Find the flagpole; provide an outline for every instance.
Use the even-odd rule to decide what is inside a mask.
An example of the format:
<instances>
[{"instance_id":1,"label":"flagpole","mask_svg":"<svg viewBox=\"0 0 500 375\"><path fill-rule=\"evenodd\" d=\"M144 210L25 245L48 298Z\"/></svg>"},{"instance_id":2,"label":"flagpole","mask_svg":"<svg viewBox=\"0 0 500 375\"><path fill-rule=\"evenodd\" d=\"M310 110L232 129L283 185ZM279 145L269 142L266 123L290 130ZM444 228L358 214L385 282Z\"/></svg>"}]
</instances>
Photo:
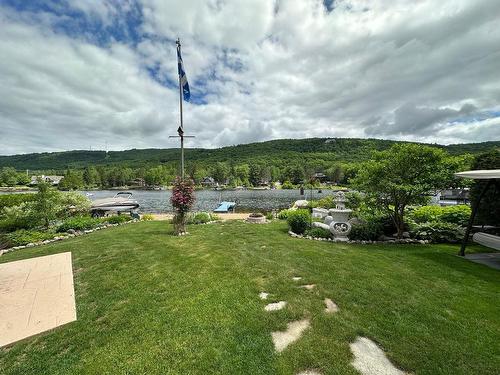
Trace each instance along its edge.
<instances>
[{"instance_id":1,"label":"flagpole","mask_svg":"<svg viewBox=\"0 0 500 375\"><path fill-rule=\"evenodd\" d=\"M182 131L183 131L183 96L182 89L181 76L182 75L178 74L179 86L179 94L180 116L180 126ZM183 132L181 132L180 136L181 144L181 177L183 180L185 176L184 169L184 139ZM180 53L181 46L180 39L178 38L176 43Z\"/></svg>"}]
</instances>

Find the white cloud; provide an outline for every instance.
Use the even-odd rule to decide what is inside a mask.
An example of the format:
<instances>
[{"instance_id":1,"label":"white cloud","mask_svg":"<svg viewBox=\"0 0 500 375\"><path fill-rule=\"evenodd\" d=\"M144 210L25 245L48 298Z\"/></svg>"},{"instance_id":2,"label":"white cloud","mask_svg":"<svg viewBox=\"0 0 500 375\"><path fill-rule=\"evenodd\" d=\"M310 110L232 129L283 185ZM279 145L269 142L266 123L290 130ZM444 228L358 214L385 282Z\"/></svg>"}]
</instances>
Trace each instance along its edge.
<instances>
[{"instance_id":1,"label":"white cloud","mask_svg":"<svg viewBox=\"0 0 500 375\"><path fill-rule=\"evenodd\" d=\"M164 87L152 78L145 68L156 67L157 81L177 82L174 38L182 37L184 62L196 104L185 104L185 130L197 135L190 145L210 147L276 138L323 136L374 137L446 143L500 140L500 122L495 117L456 124L457 118L500 109L500 79L498 75L498 61L500 57L500 9L496 0L402 1L336 1L334 11L328 12L319 0L275 1L182 1L144 0L142 4L141 40L137 44L112 42L105 46L91 45L82 38L69 37L60 31L53 32L56 16L17 12L0 7L1 27L0 44L3 55L0 63L0 137L10 140L1 153L100 147L107 141L113 148L150 147L175 147L177 143L167 138L178 126L178 94L175 87ZM123 15L133 4L107 1L75 5L89 17L96 17L106 25L123 25Z\"/></svg>"}]
</instances>

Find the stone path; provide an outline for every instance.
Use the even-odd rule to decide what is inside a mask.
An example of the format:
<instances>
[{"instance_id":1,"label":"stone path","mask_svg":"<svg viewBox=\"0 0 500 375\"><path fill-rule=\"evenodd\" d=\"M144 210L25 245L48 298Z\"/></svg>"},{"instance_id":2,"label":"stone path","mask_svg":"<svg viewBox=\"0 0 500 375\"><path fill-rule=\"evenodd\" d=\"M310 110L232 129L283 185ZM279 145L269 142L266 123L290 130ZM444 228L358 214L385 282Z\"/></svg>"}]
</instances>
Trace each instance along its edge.
<instances>
[{"instance_id":1,"label":"stone path","mask_svg":"<svg viewBox=\"0 0 500 375\"><path fill-rule=\"evenodd\" d=\"M387 358L384 353L374 342L367 338L363 337L358 337L355 342L350 344L351 351L353 352L355 358L352 362L352 366L356 369L363 375L406 375L406 373L395 367ZM310 319L303 319L293 322L289 322L285 331L272 332L272 340L276 350L279 354L291 344L299 339L302 335L310 326ZM337 305L331 298L324 298L325 314L332 314L340 311ZM275 311L283 309L287 304L286 300L273 303L269 303L264 307L265 311ZM321 373L315 370L309 369L297 373L297 375L321 375ZM313 290L317 285L313 284L299 285L299 287L309 290ZM263 300L268 298L269 293L261 292L258 297ZM294 276L291 280L296 281L302 280L301 276Z\"/></svg>"},{"instance_id":2,"label":"stone path","mask_svg":"<svg viewBox=\"0 0 500 375\"><path fill-rule=\"evenodd\" d=\"M287 331L278 331L272 333L272 338L275 348L277 352L281 352L292 343L298 340L306 329L309 328L310 324L309 318L297 321L291 322L287 324Z\"/></svg>"},{"instance_id":3,"label":"stone path","mask_svg":"<svg viewBox=\"0 0 500 375\"><path fill-rule=\"evenodd\" d=\"M265 311L277 311L283 309L287 304L287 302L285 301L278 301L280 302L272 303L271 303L265 306Z\"/></svg>"},{"instance_id":4,"label":"stone path","mask_svg":"<svg viewBox=\"0 0 500 375\"><path fill-rule=\"evenodd\" d=\"M0 264L0 347L76 320L76 311L71 256L70 252L58 254Z\"/></svg>"},{"instance_id":5,"label":"stone path","mask_svg":"<svg viewBox=\"0 0 500 375\"><path fill-rule=\"evenodd\" d=\"M350 344L351 351L353 352L355 358L352 364L361 374L366 375L405 375L406 373L396 368L387 358L382 350L374 342L367 338L363 337L358 337L355 342Z\"/></svg>"},{"instance_id":6,"label":"stone path","mask_svg":"<svg viewBox=\"0 0 500 375\"><path fill-rule=\"evenodd\" d=\"M326 307L325 310L326 313L333 313L338 311L338 307L331 299L327 298L325 298L324 302Z\"/></svg>"}]
</instances>

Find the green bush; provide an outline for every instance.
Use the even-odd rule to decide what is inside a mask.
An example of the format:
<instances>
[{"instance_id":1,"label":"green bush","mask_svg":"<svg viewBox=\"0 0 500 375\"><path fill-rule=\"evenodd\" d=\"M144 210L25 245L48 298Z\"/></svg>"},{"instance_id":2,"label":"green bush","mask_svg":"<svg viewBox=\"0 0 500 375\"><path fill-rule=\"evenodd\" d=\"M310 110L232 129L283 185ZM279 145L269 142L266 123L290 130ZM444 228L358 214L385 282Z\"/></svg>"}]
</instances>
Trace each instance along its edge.
<instances>
[{"instance_id":1,"label":"green bush","mask_svg":"<svg viewBox=\"0 0 500 375\"><path fill-rule=\"evenodd\" d=\"M205 212L199 212L191 215L190 216L188 219L187 223L190 224L200 224L207 223L211 221L211 217L209 213Z\"/></svg>"},{"instance_id":2,"label":"green bush","mask_svg":"<svg viewBox=\"0 0 500 375\"><path fill-rule=\"evenodd\" d=\"M274 214L271 212L269 212L265 215L267 220L273 220L274 218Z\"/></svg>"},{"instance_id":3,"label":"green bush","mask_svg":"<svg viewBox=\"0 0 500 375\"><path fill-rule=\"evenodd\" d=\"M145 214L141 216L141 219L145 221L149 221L154 220L154 216L151 214Z\"/></svg>"},{"instance_id":4,"label":"green bush","mask_svg":"<svg viewBox=\"0 0 500 375\"><path fill-rule=\"evenodd\" d=\"M325 197L318 200L316 206L317 207L328 209L337 207L336 206L336 204L334 200L334 196L330 195L329 196L325 196Z\"/></svg>"},{"instance_id":5,"label":"green bush","mask_svg":"<svg viewBox=\"0 0 500 375\"><path fill-rule=\"evenodd\" d=\"M93 218L89 216L77 216L65 220L62 224L57 227L57 232L66 232L71 229L76 230L84 230L91 229L101 224L101 219Z\"/></svg>"},{"instance_id":6,"label":"green bush","mask_svg":"<svg viewBox=\"0 0 500 375\"><path fill-rule=\"evenodd\" d=\"M35 197L35 194L29 193L23 193L19 194L4 194L0 195L0 215L4 208L9 207L18 206L22 204L22 203L29 202L33 201Z\"/></svg>"},{"instance_id":7,"label":"green bush","mask_svg":"<svg viewBox=\"0 0 500 375\"><path fill-rule=\"evenodd\" d=\"M458 242L462 240L464 235L464 229L459 225L451 223L439 222L430 222L426 223L416 224L412 227L411 231L414 237L421 240L428 240L434 243L454 243Z\"/></svg>"},{"instance_id":8,"label":"green bush","mask_svg":"<svg viewBox=\"0 0 500 375\"><path fill-rule=\"evenodd\" d=\"M282 185L282 189L293 189L296 187L289 181L285 181Z\"/></svg>"},{"instance_id":9,"label":"green bush","mask_svg":"<svg viewBox=\"0 0 500 375\"><path fill-rule=\"evenodd\" d=\"M304 234L315 238L331 238L332 236L331 232L328 230L318 227L313 227L311 228L306 230Z\"/></svg>"},{"instance_id":10,"label":"green bush","mask_svg":"<svg viewBox=\"0 0 500 375\"><path fill-rule=\"evenodd\" d=\"M302 234L309 228L311 220L311 215L309 211L304 209L298 209L288 213L287 221L290 228L294 233L298 234Z\"/></svg>"},{"instance_id":11,"label":"green bush","mask_svg":"<svg viewBox=\"0 0 500 375\"><path fill-rule=\"evenodd\" d=\"M290 212L294 212L294 210L289 209L286 209L279 211L277 215L278 219L283 220L287 220Z\"/></svg>"},{"instance_id":12,"label":"green bush","mask_svg":"<svg viewBox=\"0 0 500 375\"><path fill-rule=\"evenodd\" d=\"M55 233L48 231L41 231L21 229L10 233L5 234L0 237L0 242L2 246L11 247L16 246L20 246L53 238Z\"/></svg>"},{"instance_id":13,"label":"green bush","mask_svg":"<svg viewBox=\"0 0 500 375\"><path fill-rule=\"evenodd\" d=\"M378 220L371 220L373 221L368 221L358 224L353 224L351 231L349 234L349 240L366 241L376 241L384 232L383 224Z\"/></svg>"},{"instance_id":14,"label":"green bush","mask_svg":"<svg viewBox=\"0 0 500 375\"><path fill-rule=\"evenodd\" d=\"M456 206L447 206L443 207L439 206L423 206L415 209L409 213L409 218L417 223L439 222L455 224L462 226L466 226L470 216L471 210L469 206L465 205L458 205Z\"/></svg>"},{"instance_id":15,"label":"green bush","mask_svg":"<svg viewBox=\"0 0 500 375\"><path fill-rule=\"evenodd\" d=\"M104 221L110 224L121 224L128 221L132 220L132 218L130 216L126 215L114 215L116 216L111 216L104 219Z\"/></svg>"}]
</instances>

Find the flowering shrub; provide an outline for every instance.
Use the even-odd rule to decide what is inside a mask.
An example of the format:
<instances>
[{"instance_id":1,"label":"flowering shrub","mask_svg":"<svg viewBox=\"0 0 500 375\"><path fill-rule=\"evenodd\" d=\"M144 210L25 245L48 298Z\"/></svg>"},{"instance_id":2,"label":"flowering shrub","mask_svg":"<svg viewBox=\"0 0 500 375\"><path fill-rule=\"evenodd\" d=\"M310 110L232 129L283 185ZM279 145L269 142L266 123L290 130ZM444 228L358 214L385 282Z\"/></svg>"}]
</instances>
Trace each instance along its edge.
<instances>
[{"instance_id":1,"label":"flowering shrub","mask_svg":"<svg viewBox=\"0 0 500 375\"><path fill-rule=\"evenodd\" d=\"M173 221L175 229L178 234L184 232L185 232L185 226L188 212L193 205L195 200L194 191L194 184L192 180L188 179L184 180L178 177L174 181L172 193L171 203L175 211L175 215Z\"/></svg>"}]
</instances>

